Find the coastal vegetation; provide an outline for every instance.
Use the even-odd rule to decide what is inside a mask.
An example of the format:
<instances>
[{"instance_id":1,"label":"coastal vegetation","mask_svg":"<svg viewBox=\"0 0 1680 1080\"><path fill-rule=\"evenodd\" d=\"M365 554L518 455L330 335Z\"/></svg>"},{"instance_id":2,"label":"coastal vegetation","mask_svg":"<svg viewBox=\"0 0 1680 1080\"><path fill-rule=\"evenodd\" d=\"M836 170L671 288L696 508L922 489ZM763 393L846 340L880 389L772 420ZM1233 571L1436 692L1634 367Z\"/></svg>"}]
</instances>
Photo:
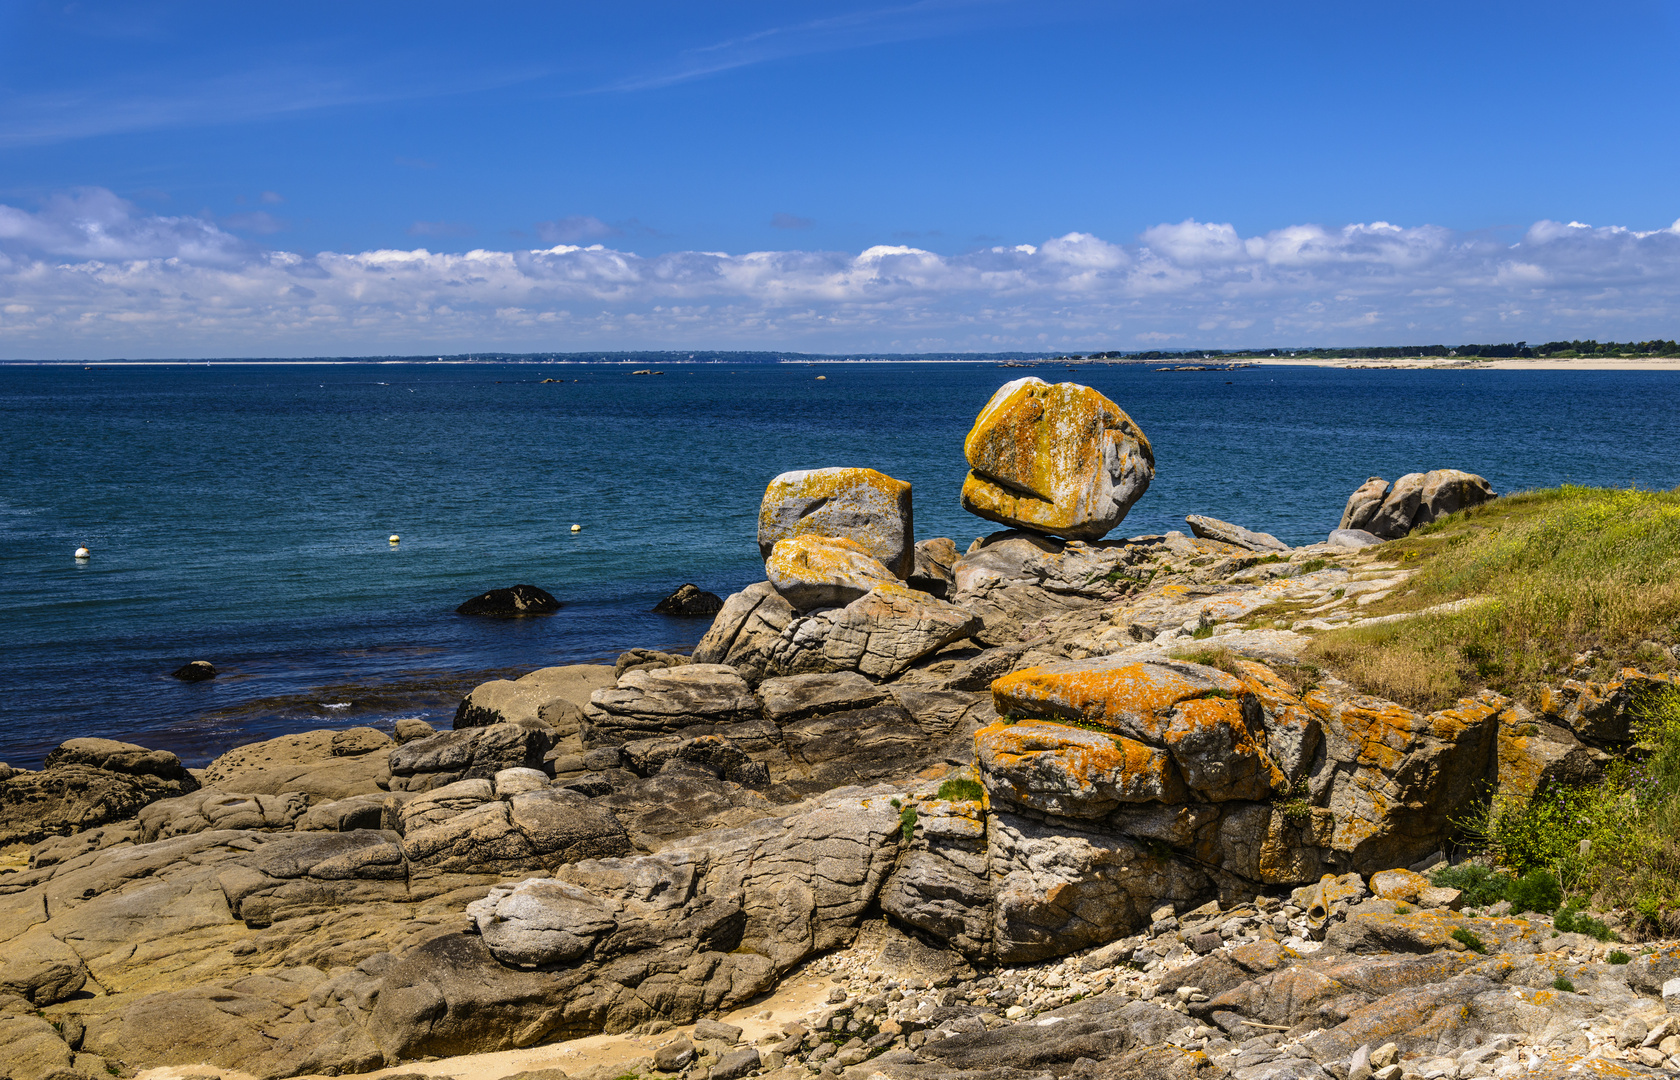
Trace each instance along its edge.
<instances>
[{"instance_id":1,"label":"coastal vegetation","mask_svg":"<svg viewBox=\"0 0 1680 1080\"><path fill-rule=\"evenodd\" d=\"M1570 678L1608 680L1625 667L1670 667L1668 650L1680 637L1680 493L1567 486L1509 496L1451 516L1384 546L1379 559L1418 571L1402 589L1372 607L1376 614L1419 613L1401 620L1321 633L1306 654L1365 690L1422 709L1440 709L1483 688L1500 691L1539 712L1546 686ZM1680 686L1647 684L1632 695L1632 743L1612 758L1601 782L1551 786L1526 799L1496 797L1461 818L1467 839L1512 873L1467 866L1444 871L1437 883L1463 889L1468 904L1510 901L1514 909L1555 910L1566 893L1599 909L1625 908L1634 913L1640 934L1671 933L1680 928ZM1565 906L1558 919L1593 937L1608 933L1602 923Z\"/></svg>"}]
</instances>

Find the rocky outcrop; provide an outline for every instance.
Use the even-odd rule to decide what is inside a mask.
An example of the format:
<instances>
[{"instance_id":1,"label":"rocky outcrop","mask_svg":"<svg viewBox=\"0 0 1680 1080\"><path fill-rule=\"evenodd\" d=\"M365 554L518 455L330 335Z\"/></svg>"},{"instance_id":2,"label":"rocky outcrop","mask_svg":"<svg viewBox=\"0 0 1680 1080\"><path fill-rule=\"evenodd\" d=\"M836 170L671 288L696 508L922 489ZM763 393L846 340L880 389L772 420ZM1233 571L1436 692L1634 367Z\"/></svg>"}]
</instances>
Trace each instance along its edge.
<instances>
[{"instance_id":1,"label":"rocky outcrop","mask_svg":"<svg viewBox=\"0 0 1680 1080\"><path fill-rule=\"evenodd\" d=\"M1345 530L1364 530L1384 540L1401 538L1418 527L1458 511L1484 503L1496 497L1488 481L1477 475L1452 469L1402 475L1391 487L1379 477L1373 477L1351 495L1338 528Z\"/></svg>"},{"instance_id":2,"label":"rocky outcrop","mask_svg":"<svg viewBox=\"0 0 1680 1080\"><path fill-rule=\"evenodd\" d=\"M390 771L384 750L390 750L393 740L372 728L363 728L346 731L319 730L299 733L238 747L213 760L202 774L203 783L223 791L257 795L275 795L296 791L312 798L330 800L385 791Z\"/></svg>"},{"instance_id":3,"label":"rocky outcrop","mask_svg":"<svg viewBox=\"0 0 1680 1080\"><path fill-rule=\"evenodd\" d=\"M575 734L579 718L593 691L612 685L616 677L613 668L602 665L567 665L539 669L516 680L493 680L479 685L461 701L453 725L457 729L488 726L499 723L529 724L539 722L562 735Z\"/></svg>"},{"instance_id":4,"label":"rocky outcrop","mask_svg":"<svg viewBox=\"0 0 1680 1080\"><path fill-rule=\"evenodd\" d=\"M897 584L899 580L860 544L850 540L808 533L777 542L764 566L770 583L795 609L806 610L847 604L879 586Z\"/></svg>"},{"instance_id":5,"label":"rocky outcrop","mask_svg":"<svg viewBox=\"0 0 1680 1080\"><path fill-rule=\"evenodd\" d=\"M686 617L713 615L722 609L723 600L714 593L702 590L692 583L686 583L658 602L653 609L653 613Z\"/></svg>"},{"instance_id":6,"label":"rocky outcrop","mask_svg":"<svg viewBox=\"0 0 1680 1080\"><path fill-rule=\"evenodd\" d=\"M1009 527L1082 540L1098 540L1119 524L1153 479L1155 458L1147 438L1125 412L1095 390L1072 383L1049 385L1033 376L1005 384L996 392L978 416L963 445L971 471L962 489L962 506L971 513Z\"/></svg>"},{"instance_id":7,"label":"rocky outcrop","mask_svg":"<svg viewBox=\"0 0 1680 1080\"><path fill-rule=\"evenodd\" d=\"M488 779L508 768L540 768L556 741L552 731L540 726L502 723L480 728L470 728L443 732L410 741L391 751L385 761L387 775L386 786L393 791L424 792L466 779Z\"/></svg>"},{"instance_id":8,"label":"rocky outcrop","mask_svg":"<svg viewBox=\"0 0 1680 1080\"><path fill-rule=\"evenodd\" d=\"M945 600L956 586L952 567L961 556L955 544L950 538L940 537L917 542L914 551L914 567L906 582L913 588Z\"/></svg>"},{"instance_id":9,"label":"rocky outcrop","mask_svg":"<svg viewBox=\"0 0 1680 1080\"><path fill-rule=\"evenodd\" d=\"M54 835L67 835L130 819L148 804L198 790L199 782L187 772L174 754L107 739L70 739L46 755L45 768L37 772L7 769L0 780L0 847L16 843L35 843Z\"/></svg>"},{"instance_id":10,"label":"rocky outcrop","mask_svg":"<svg viewBox=\"0 0 1680 1080\"><path fill-rule=\"evenodd\" d=\"M532 585L523 584L510 587L494 589L466 601L456 608L457 614L493 617L515 617L550 614L560 609L561 603L547 591Z\"/></svg>"},{"instance_id":11,"label":"rocky outcrop","mask_svg":"<svg viewBox=\"0 0 1680 1080\"><path fill-rule=\"evenodd\" d=\"M1545 720L1569 729L1580 739L1598 746L1623 748L1633 741L1633 728L1639 709L1660 695L1680 689L1680 679L1672 674L1645 674L1634 668L1623 668L1616 678L1603 682L1587 680L1566 679L1557 688L1547 687L1542 692L1539 711Z\"/></svg>"},{"instance_id":12,"label":"rocky outcrop","mask_svg":"<svg viewBox=\"0 0 1680 1080\"><path fill-rule=\"evenodd\" d=\"M768 483L759 512L757 540L761 557L769 559L778 541L808 534L850 540L900 578L910 577L914 564L911 485L871 469L838 467L782 473Z\"/></svg>"},{"instance_id":13,"label":"rocky outcrop","mask_svg":"<svg viewBox=\"0 0 1680 1080\"><path fill-rule=\"evenodd\" d=\"M1265 552L1277 552L1290 550L1289 546L1268 533L1256 532L1231 523L1203 515L1188 515L1185 519L1193 534L1200 538L1217 540L1250 550Z\"/></svg>"}]
</instances>

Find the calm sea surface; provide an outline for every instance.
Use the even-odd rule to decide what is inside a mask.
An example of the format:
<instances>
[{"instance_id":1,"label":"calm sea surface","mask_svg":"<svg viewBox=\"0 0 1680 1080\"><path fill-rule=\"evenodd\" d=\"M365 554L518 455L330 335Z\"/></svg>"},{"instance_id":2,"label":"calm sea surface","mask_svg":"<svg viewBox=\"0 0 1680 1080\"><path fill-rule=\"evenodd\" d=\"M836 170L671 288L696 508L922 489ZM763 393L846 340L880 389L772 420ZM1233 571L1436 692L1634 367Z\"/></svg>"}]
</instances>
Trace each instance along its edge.
<instances>
[{"instance_id":1,"label":"calm sea surface","mask_svg":"<svg viewBox=\"0 0 1680 1080\"><path fill-rule=\"evenodd\" d=\"M0 760L33 768L62 738L96 734L174 750L195 766L237 743L304 728L390 722L416 714L446 725L461 694L481 679L558 663L609 660L630 646L691 647L709 623L649 614L657 599L689 580L722 596L762 576L753 536L763 485L780 471L838 465L870 466L913 483L917 538L950 535L962 546L993 528L959 509L963 436L997 385L1024 374L1089 383L1123 405L1154 442L1158 479L1116 535L1181 529L1185 513L1211 513L1301 544L1336 526L1346 496L1368 477L1450 466L1482 473L1502 492L1567 482L1668 488L1680 484L1680 375L1666 373L1390 371L1273 368L1223 372L1160 372L1149 366L1001 369L990 363L797 365L666 365L663 375L637 376L625 365L230 365L0 368ZM459 618L452 608L481 590L524 582L547 588L567 605L554 617L505 621ZM182 685L166 673L202 657L225 673L209 684ZM79 565L70 555L84 543L94 558Z\"/></svg>"}]
</instances>

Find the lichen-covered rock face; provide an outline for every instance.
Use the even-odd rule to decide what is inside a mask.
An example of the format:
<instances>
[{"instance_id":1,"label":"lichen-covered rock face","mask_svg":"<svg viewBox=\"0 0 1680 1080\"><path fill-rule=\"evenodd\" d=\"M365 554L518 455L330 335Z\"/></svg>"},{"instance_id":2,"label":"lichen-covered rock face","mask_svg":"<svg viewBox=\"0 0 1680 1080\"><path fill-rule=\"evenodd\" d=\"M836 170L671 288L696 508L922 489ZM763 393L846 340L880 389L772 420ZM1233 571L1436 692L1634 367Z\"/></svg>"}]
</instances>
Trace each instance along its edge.
<instances>
[{"instance_id":1,"label":"lichen-covered rock face","mask_svg":"<svg viewBox=\"0 0 1680 1080\"><path fill-rule=\"evenodd\" d=\"M1111 657L1043 665L1007 675L991 685L998 714L1065 720L1096 725L1149 747L1167 749L1191 791L1210 801L1266 798L1285 778L1265 753L1265 734L1258 701L1246 683L1217 669L1190 663L1128 663Z\"/></svg>"},{"instance_id":2,"label":"lichen-covered rock face","mask_svg":"<svg viewBox=\"0 0 1680 1080\"><path fill-rule=\"evenodd\" d=\"M783 473L770 481L761 504L757 540L762 557L768 559L778 541L808 534L852 540L900 578L910 577L914 563L911 485L867 468L836 467Z\"/></svg>"},{"instance_id":3,"label":"lichen-covered rock face","mask_svg":"<svg viewBox=\"0 0 1680 1080\"><path fill-rule=\"evenodd\" d=\"M921 657L981 629L981 620L966 610L900 584L881 585L846 606L822 644L822 655L834 670L856 670L873 679L887 679L901 672Z\"/></svg>"},{"instance_id":4,"label":"lichen-covered rock face","mask_svg":"<svg viewBox=\"0 0 1680 1080\"><path fill-rule=\"evenodd\" d=\"M1073 818L1101 818L1124 802L1183 802L1188 796L1183 780L1167 752L1127 738L1040 721L1029 721L1016 724L992 724L975 735L977 758L987 781L987 790L994 799L1053 814Z\"/></svg>"},{"instance_id":5,"label":"lichen-covered rock face","mask_svg":"<svg viewBox=\"0 0 1680 1080\"><path fill-rule=\"evenodd\" d=\"M899 579L861 545L851 540L808 533L776 542L766 562L766 573L771 586L797 610L846 605L879 586L899 584Z\"/></svg>"},{"instance_id":6,"label":"lichen-covered rock face","mask_svg":"<svg viewBox=\"0 0 1680 1080\"><path fill-rule=\"evenodd\" d=\"M1151 445L1133 420L1117 405L1093 389L1073 383L1051 385L1031 376L1002 386L981 411L963 446L972 470L962 489L962 507L978 516L1010 526L1074 539L1097 540L1119 524L1153 479L1154 461Z\"/></svg>"}]
</instances>

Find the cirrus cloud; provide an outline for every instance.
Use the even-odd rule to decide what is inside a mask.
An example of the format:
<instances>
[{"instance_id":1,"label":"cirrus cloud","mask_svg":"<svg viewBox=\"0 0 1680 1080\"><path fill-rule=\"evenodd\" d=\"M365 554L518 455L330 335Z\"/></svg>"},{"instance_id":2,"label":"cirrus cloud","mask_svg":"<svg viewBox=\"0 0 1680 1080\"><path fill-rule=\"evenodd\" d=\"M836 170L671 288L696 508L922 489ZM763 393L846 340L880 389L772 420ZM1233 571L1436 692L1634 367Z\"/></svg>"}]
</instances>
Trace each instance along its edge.
<instances>
[{"instance_id":1,"label":"cirrus cloud","mask_svg":"<svg viewBox=\"0 0 1680 1080\"><path fill-rule=\"evenodd\" d=\"M1188 345L1417 343L1518 338L1671 336L1680 310L1680 223L1656 232L1541 221L1513 245L1430 225L1403 227L1381 222L1334 228L1304 224L1244 238L1231 225L1193 221L1154 226L1128 245L1078 231L1032 244L991 246L953 256L906 245L877 245L858 253L806 250L640 253L579 241L612 227L584 217L552 223L548 248L440 253L421 248L307 254L259 247L202 218L149 214L103 189L81 189L49 198L35 211L0 205L0 354L15 357L282 355L673 347L795 348L831 352L1145 347L1167 341Z\"/></svg>"}]
</instances>

